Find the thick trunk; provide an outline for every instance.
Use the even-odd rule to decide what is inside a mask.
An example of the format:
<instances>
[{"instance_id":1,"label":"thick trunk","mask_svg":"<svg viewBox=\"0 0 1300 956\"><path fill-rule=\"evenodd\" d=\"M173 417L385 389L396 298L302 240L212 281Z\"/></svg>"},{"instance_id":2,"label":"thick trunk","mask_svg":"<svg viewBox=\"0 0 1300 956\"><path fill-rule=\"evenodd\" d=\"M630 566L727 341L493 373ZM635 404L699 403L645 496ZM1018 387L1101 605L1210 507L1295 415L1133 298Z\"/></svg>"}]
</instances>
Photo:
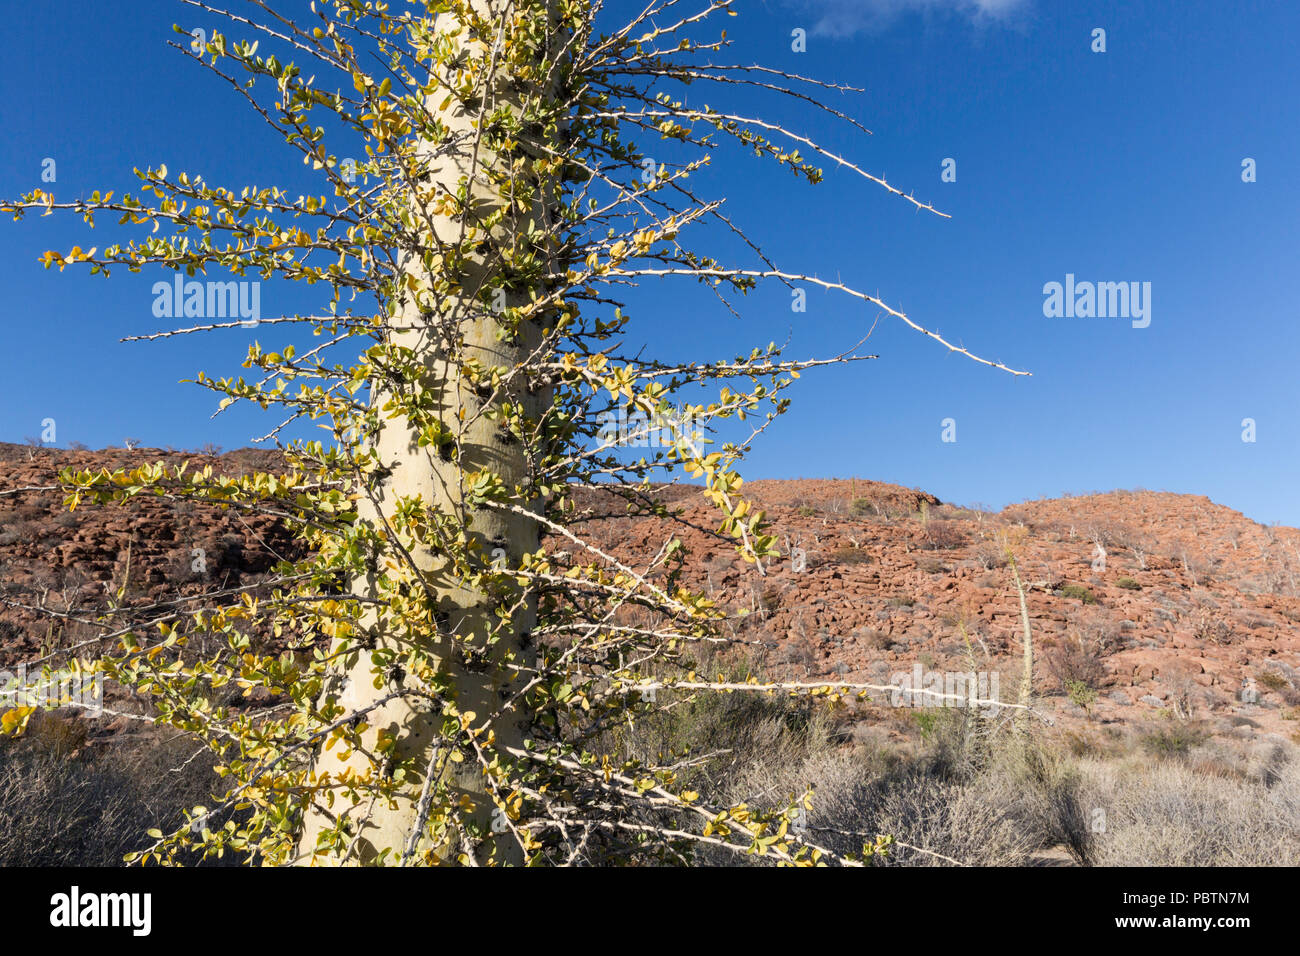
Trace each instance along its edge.
<instances>
[{"instance_id":1,"label":"thick trunk","mask_svg":"<svg viewBox=\"0 0 1300 956\"><path fill-rule=\"evenodd\" d=\"M360 519L380 527L401 497L419 495L430 509L455 518L489 561L495 549L504 549L511 562L539 546L539 523L525 516L465 504L465 475L493 471L510 489L526 479L528 467L524 444L487 417L476 415L483 402L459 372L466 359L490 366L517 368L540 341L539 325L529 322L514 336L499 337L497 315L473 297L485 278L501 269L491 251L527 232L530 218L544 223L546 211L540 202L523 214L511 212L454 277L461 294L438 297L451 324L422 314L410 299L392 318L389 341L421 355L426 377L417 386L435 399L439 417L456 437L454 457L449 446L417 446L415 429L402 416L386 421L374 445L389 472L375 488L374 501L363 492L359 506ZM440 728L445 717L425 699L399 696L366 716L365 742L372 744L381 730L397 740L395 758L409 763L403 793L392 806L382 799L371 806L336 802L332 813L346 812L353 823L344 848L316 859L318 863L378 863L382 849L393 848L384 863L418 859L431 850L446 862L463 848L453 837L434 845L419 830L427 768L436 767L432 788L474 807L470 818L489 831L494 805L486 793L484 777L472 753L462 762L448 762ZM462 584L433 549L423 548L411 553L436 601L438 626L412 637L451 679L458 710L476 712L480 721L500 708L513 672L503 665L508 658L522 660L523 645L536 615L531 601L515 613L509 635L489 646L484 637L497 622L493 599ZM486 151L473 124L480 114L477 103L472 111L459 107L441 113L454 135L464 134L466 146L439 154L429 151L433 184L452 194L468 176L476 220L504 203L497 190L483 181L483 171L500 160ZM364 709L412 679L401 673L390 674L377 689L369 652L363 649L346 660L326 690L349 712ZM372 760L355 751L342 760L335 749L317 755L315 773L366 772ZM525 415L535 419L552 399L548 390L531 390L523 379L503 396L522 405ZM517 710L492 722L498 746L520 746L524 734L523 715ZM364 622L374 646L407 653L404 637L369 613ZM462 243L464 223L447 217L429 215L434 237L453 246ZM311 853L321 832L333 824L325 812L308 813L300 845L303 855ZM502 103L518 104L507 77L498 75L490 84L483 113ZM472 635L467 642L484 650L485 659L466 669L452 650L452 641ZM497 861L518 862L522 857L513 838L485 840L480 856L494 843ZM354 593L373 594L379 570L353 584ZM386 386L377 386L371 401L383 404ZM490 0L477 0L478 9L487 9ZM521 301L511 294L507 306Z\"/></svg>"}]
</instances>

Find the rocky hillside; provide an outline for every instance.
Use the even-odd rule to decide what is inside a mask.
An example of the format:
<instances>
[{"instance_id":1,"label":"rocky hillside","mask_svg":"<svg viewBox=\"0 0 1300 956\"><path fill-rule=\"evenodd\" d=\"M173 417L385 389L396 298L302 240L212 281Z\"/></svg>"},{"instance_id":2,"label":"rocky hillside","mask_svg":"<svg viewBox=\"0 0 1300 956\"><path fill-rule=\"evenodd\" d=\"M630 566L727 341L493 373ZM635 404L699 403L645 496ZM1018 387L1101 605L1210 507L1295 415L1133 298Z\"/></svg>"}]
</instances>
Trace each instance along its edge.
<instances>
[{"instance_id":1,"label":"rocky hillside","mask_svg":"<svg viewBox=\"0 0 1300 956\"><path fill-rule=\"evenodd\" d=\"M1210 732L1249 739L1275 734L1295 735L1300 714L1300 530L1260 525L1203 497L1136 491L1026 502L995 512L953 507L924 492L862 480L755 481L745 488L774 522L784 556L760 573L710 533L717 520L695 488L677 485L659 492L681 512L675 522L612 516L584 523L579 534L632 563L648 561L671 535L681 538L691 552L685 584L708 591L719 605L740 612L731 628L764 672L790 678L892 683L898 673L979 671L998 675L1002 699L1014 699L1021 671L1019 600L1001 541L1012 542L1024 582L1036 648L1036 690L1060 727L1140 722L1169 717L1203 721ZM46 489L60 466L115 467L163 458L225 469L274 468L275 454L247 449L216 457L149 450L62 451L0 444L0 490L34 489L0 496L0 667L92 639L95 628L77 620L124 586L127 601L144 606L176 591L191 594L258 583L279 557L298 557L300 546L273 520L154 500L130 507L62 509L60 494ZM54 623L33 608L42 605L71 615ZM608 496L589 491L586 502L610 512ZM205 554L205 573L193 570L194 548Z\"/></svg>"},{"instance_id":2,"label":"rocky hillside","mask_svg":"<svg viewBox=\"0 0 1300 956\"><path fill-rule=\"evenodd\" d=\"M705 533L645 520L604 521L592 536L624 557L652 555L670 532L680 535L695 555L687 582L710 592L719 604L751 612L737 634L766 643L766 663L780 665L788 675L884 683L920 663L925 672L983 671L999 674L1003 699L1013 699L1019 678L1021 633L1019 600L1000 540L1014 541L1037 649L1036 688L1061 721L1127 722L1162 716L1211 719L1214 727L1239 736L1272 732L1295 733L1300 712L1300 590L1300 530L1262 526L1203 497L1149 492L1122 492L1029 502L995 513L951 507L924 493L871 481L753 481L746 488L773 520L786 555L761 576ZM689 522L709 528L708 505L679 489L673 492Z\"/></svg>"},{"instance_id":3,"label":"rocky hillside","mask_svg":"<svg viewBox=\"0 0 1300 956\"><path fill-rule=\"evenodd\" d=\"M86 451L39 449L0 443L0 666L12 666L94 638L99 630L84 621L110 597L141 608L178 594L191 596L258 584L280 557L292 559L304 554L301 545L275 519L143 496L130 506L81 507L71 513L64 507L62 493L52 488L62 467L115 469L160 460L179 465L182 461L234 475L258 469L275 469L279 454L249 449L224 454L184 453L153 449ZM37 609L43 607L69 616L55 619Z\"/></svg>"}]
</instances>

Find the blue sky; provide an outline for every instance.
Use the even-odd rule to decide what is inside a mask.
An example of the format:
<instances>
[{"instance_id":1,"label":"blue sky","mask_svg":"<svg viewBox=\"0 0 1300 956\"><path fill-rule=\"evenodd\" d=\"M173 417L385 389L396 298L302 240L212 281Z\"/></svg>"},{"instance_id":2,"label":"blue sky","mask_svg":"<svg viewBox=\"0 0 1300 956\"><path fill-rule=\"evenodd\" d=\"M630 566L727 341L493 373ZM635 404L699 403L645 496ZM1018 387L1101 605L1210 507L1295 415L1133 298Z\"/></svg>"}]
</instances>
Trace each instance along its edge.
<instances>
[{"instance_id":1,"label":"blue sky","mask_svg":"<svg viewBox=\"0 0 1300 956\"><path fill-rule=\"evenodd\" d=\"M698 188L729 198L728 211L782 267L861 287L978 352L1034 374L1020 379L953 356L893 320L881 319L867 347L879 360L805 376L791 392L795 406L757 445L745 472L750 478L860 477L925 488L945 500L996 506L1036 496L1137 487L1207 495L1260 521L1300 525L1296 301L1300 298L1300 130L1293 48L1300 8L1285 2L1052 2L1037 0L741 0L741 16L727 19L731 62L757 62L867 89L829 99L873 131L870 137L780 99L692 89L699 100L778 118L953 216L942 220L830 166L818 188L736 151L720 155ZM58 6L10 4L0 42L0 195L11 197L39 186L43 159L56 160L59 201L101 189L136 190L130 167L162 163L229 185L306 187L300 164L228 90L166 45L173 22L204 27L204 18L173 0L136 0L127 7L77 0ZM197 373L235 374L251 337L271 348L284 343L268 328L147 344L120 344L119 337L162 329L149 287L163 275L44 270L36 261L46 249L108 244L116 227L55 216L0 224L0 317L10 346L0 352L0 440L21 441L55 418L58 443L116 444L129 435L153 445L240 447L275 423L235 409L211 421L215 397L179 380ZM810 290L806 314L791 313L788 292L777 285L746 298L738 320L684 284L652 283L631 298L642 334L665 356L713 358L788 337L793 358L839 352L867 332L876 316L864 303ZM1135 329L1126 318L1045 318L1043 286L1069 274L1079 281L1151 283L1151 323ZM315 291L266 286L261 297L265 316L316 305ZM956 159L957 182L940 181L944 159ZM791 50L794 29L807 30L807 52ZM1106 53L1091 51L1095 28L1106 30ZM1257 182L1241 181L1246 157L1256 160ZM1256 442L1241 441L1245 417L1256 422ZM946 418L956 420L956 442L941 441Z\"/></svg>"}]
</instances>

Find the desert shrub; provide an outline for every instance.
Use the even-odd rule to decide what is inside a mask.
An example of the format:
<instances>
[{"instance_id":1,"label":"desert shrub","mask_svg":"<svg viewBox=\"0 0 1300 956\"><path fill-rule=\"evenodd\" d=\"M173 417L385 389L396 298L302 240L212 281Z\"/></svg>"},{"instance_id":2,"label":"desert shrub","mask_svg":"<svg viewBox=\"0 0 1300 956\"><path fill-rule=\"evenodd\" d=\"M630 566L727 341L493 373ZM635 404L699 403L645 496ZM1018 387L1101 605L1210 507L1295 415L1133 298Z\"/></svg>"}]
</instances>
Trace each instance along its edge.
<instances>
[{"instance_id":1,"label":"desert shrub","mask_svg":"<svg viewBox=\"0 0 1300 956\"><path fill-rule=\"evenodd\" d=\"M19 505L16 509L16 514L19 521L28 522L39 521L45 519L48 515L48 509L43 505L32 503Z\"/></svg>"},{"instance_id":2,"label":"desert shrub","mask_svg":"<svg viewBox=\"0 0 1300 956\"><path fill-rule=\"evenodd\" d=\"M1300 691L1286 673L1273 669L1267 669L1259 673L1258 683L1269 691L1279 694L1286 705L1300 705Z\"/></svg>"},{"instance_id":3,"label":"desert shrub","mask_svg":"<svg viewBox=\"0 0 1300 956\"><path fill-rule=\"evenodd\" d=\"M806 505L796 508L795 512L798 516L805 517L812 517L817 513L815 508Z\"/></svg>"},{"instance_id":4,"label":"desert shrub","mask_svg":"<svg viewBox=\"0 0 1300 956\"><path fill-rule=\"evenodd\" d=\"M224 534L218 542L219 563L224 567L236 567L240 565L244 556L244 540L242 536L237 534Z\"/></svg>"},{"instance_id":5,"label":"desert shrub","mask_svg":"<svg viewBox=\"0 0 1300 956\"><path fill-rule=\"evenodd\" d=\"M672 697L672 705L639 717L633 726L621 727L613 735L621 751L630 757L645 759L661 754L713 754L711 773L747 758L751 750L791 746L825 730L820 724L814 729L813 724L821 719L810 701L793 699L777 694L739 693L727 695L682 695ZM742 672L732 668L731 677L741 679ZM694 779L689 768L684 779ZM669 692L665 691L660 696L666 698Z\"/></svg>"},{"instance_id":6,"label":"desert shrub","mask_svg":"<svg viewBox=\"0 0 1300 956\"><path fill-rule=\"evenodd\" d=\"M1015 806L997 798L988 778L972 783L934 777L915 771L909 776L898 776L864 794L860 831L892 834L897 843L886 856L876 859L877 866L947 866L954 860L967 865L988 866L1025 865L1037 843L1017 815Z\"/></svg>"},{"instance_id":7,"label":"desert shrub","mask_svg":"<svg viewBox=\"0 0 1300 956\"><path fill-rule=\"evenodd\" d=\"M1038 833L1041 845L1064 845L1078 864L1089 865L1093 860L1091 804L1081 791L1081 779L1075 765L1058 752L1031 740L1018 748L1008 748L1000 756L996 769L1023 794L1025 827Z\"/></svg>"},{"instance_id":8,"label":"desert shrub","mask_svg":"<svg viewBox=\"0 0 1300 956\"><path fill-rule=\"evenodd\" d=\"M182 810L207 802L217 782L209 761L198 759L185 763L202 744L183 739L136 738L92 753L86 746L86 729L83 721L42 714L34 718L28 736L0 744L0 866L121 866L125 855L151 842L145 833L150 827L171 828L183 822Z\"/></svg>"},{"instance_id":9,"label":"desert shrub","mask_svg":"<svg viewBox=\"0 0 1300 956\"><path fill-rule=\"evenodd\" d=\"M1265 670L1258 674L1258 683L1267 689L1276 692L1281 692L1292 687L1284 675L1274 670Z\"/></svg>"},{"instance_id":10,"label":"desert shrub","mask_svg":"<svg viewBox=\"0 0 1300 956\"><path fill-rule=\"evenodd\" d=\"M195 568L195 558L187 548L169 553L163 571L165 579L175 584L181 584L201 579L204 575Z\"/></svg>"},{"instance_id":11,"label":"desert shrub","mask_svg":"<svg viewBox=\"0 0 1300 956\"><path fill-rule=\"evenodd\" d=\"M1087 711L1096 700L1098 695L1094 686L1087 681L1075 679L1066 681L1064 688L1068 697L1072 702Z\"/></svg>"},{"instance_id":12,"label":"desert shrub","mask_svg":"<svg viewBox=\"0 0 1300 956\"><path fill-rule=\"evenodd\" d=\"M1007 563L1005 551L994 543L983 543L975 550L975 558L984 570L989 571L1005 567Z\"/></svg>"},{"instance_id":13,"label":"desert shrub","mask_svg":"<svg viewBox=\"0 0 1300 956\"><path fill-rule=\"evenodd\" d=\"M1086 642L1079 635L1074 635L1047 649L1044 655L1046 666L1060 688L1073 698L1070 688L1076 684L1085 688L1094 689L1102 685L1106 676L1105 668L1096 645Z\"/></svg>"},{"instance_id":14,"label":"desert shrub","mask_svg":"<svg viewBox=\"0 0 1300 956\"><path fill-rule=\"evenodd\" d=\"M1214 610L1209 608L1200 608L1193 615L1191 621L1192 632L1197 639L1218 645L1225 645L1233 642L1234 634L1230 623Z\"/></svg>"},{"instance_id":15,"label":"desert shrub","mask_svg":"<svg viewBox=\"0 0 1300 956\"><path fill-rule=\"evenodd\" d=\"M1102 757L1114 755L1118 752L1120 732L1110 728L1111 734L1099 735L1095 733L1069 730L1063 733L1061 740L1067 752L1073 757Z\"/></svg>"},{"instance_id":16,"label":"desert shrub","mask_svg":"<svg viewBox=\"0 0 1300 956\"><path fill-rule=\"evenodd\" d=\"M922 529L920 537L922 548L929 550L947 550L959 548L966 544L966 535L952 522L945 520L929 520Z\"/></svg>"},{"instance_id":17,"label":"desert shrub","mask_svg":"<svg viewBox=\"0 0 1300 956\"><path fill-rule=\"evenodd\" d=\"M745 757L730 766L726 782L731 798L771 807L813 787L812 808L806 819L812 838L841 853L854 852L881 833L893 836L896 842L887 855L876 859L877 866L951 866L951 860L974 865L1016 865L1026 863L1038 837L1032 827L1023 826L1019 800L1011 788L993 778L965 773L968 761L955 755L970 752L978 734L970 729L980 718L950 709L916 712L929 717L927 748L923 753L908 755L861 746L850 748L834 746L833 727L825 717L815 718L798 730L770 725L757 727Z\"/></svg>"},{"instance_id":18,"label":"desert shrub","mask_svg":"<svg viewBox=\"0 0 1300 956\"><path fill-rule=\"evenodd\" d=\"M887 650L895 644L894 639L885 633L874 628L865 628L860 632L861 640L870 648L877 650L883 651Z\"/></svg>"},{"instance_id":19,"label":"desert shrub","mask_svg":"<svg viewBox=\"0 0 1300 956\"><path fill-rule=\"evenodd\" d=\"M878 513L878 509L872 500L868 498L855 498L851 503L850 510L855 515L867 515L873 513Z\"/></svg>"},{"instance_id":20,"label":"desert shrub","mask_svg":"<svg viewBox=\"0 0 1300 956\"><path fill-rule=\"evenodd\" d=\"M1104 866L1265 866L1292 867L1300 865L1300 772L1293 757L1288 757L1276 771L1273 781L1199 772L1183 762L1140 763L1084 761L1080 766L1084 799L1089 806L1105 808L1105 827L1092 841L1093 863Z\"/></svg>"},{"instance_id":21,"label":"desert shrub","mask_svg":"<svg viewBox=\"0 0 1300 956\"><path fill-rule=\"evenodd\" d=\"M708 760L683 762L684 782L705 776L731 800L766 808L784 806L811 786L812 808L805 817L811 839L840 853L853 852L880 833L896 840L888 855L874 859L877 866L1028 865L1043 848L1063 846L1082 865L1300 865L1300 771L1289 750L1270 753L1259 770L1250 774L1204 760L1153 761L1133 755L1117 758L1126 744L1116 732L1104 742L1064 740L1059 750L1034 734L1029 739L999 731L1001 721L982 719L976 711L939 707L900 714L921 738L919 746L889 743L884 730L846 742L832 711L782 696L737 694L682 702L618 730L629 756L687 750ZM1162 752L1189 752L1205 738L1196 726L1175 723L1148 736ZM736 857L705 854L697 862L735 865Z\"/></svg>"},{"instance_id":22,"label":"desert shrub","mask_svg":"<svg viewBox=\"0 0 1300 956\"><path fill-rule=\"evenodd\" d=\"M1038 835L1023 823L1020 801L1013 789L992 778L978 777L988 736L999 723L959 709L906 712L928 716L924 747L918 752L886 744L884 735L874 744L857 740L839 720L843 713L824 703L777 694L688 695L683 692L660 691L658 708L608 732L615 752L640 760L653 755L680 755L678 786L689 787L706 780L729 801L767 809L785 807L811 787L813 798L805 819L812 840L837 852L860 852L863 844L887 832L899 841L880 865L949 865L945 857L976 865L1013 865L1025 863ZM727 664L714 657L700 662L698 669L724 673L739 681L754 672L746 660ZM732 855L700 852L695 862L728 865L747 862Z\"/></svg>"},{"instance_id":23,"label":"desert shrub","mask_svg":"<svg viewBox=\"0 0 1300 956\"><path fill-rule=\"evenodd\" d=\"M830 557L835 563L851 565L870 563L871 559L870 554L864 549L852 547L837 547L830 553Z\"/></svg>"},{"instance_id":24,"label":"desert shrub","mask_svg":"<svg viewBox=\"0 0 1300 956\"><path fill-rule=\"evenodd\" d=\"M1096 598L1092 591L1085 586L1076 584L1066 584L1061 589L1062 596L1079 600L1086 604L1096 604Z\"/></svg>"},{"instance_id":25,"label":"desert shrub","mask_svg":"<svg viewBox=\"0 0 1300 956\"><path fill-rule=\"evenodd\" d=\"M28 746L35 752L47 755L57 760L65 760L75 757L82 750L88 739L89 731L86 721L62 717L52 713L41 714L41 719L33 720L29 732Z\"/></svg>"},{"instance_id":26,"label":"desert shrub","mask_svg":"<svg viewBox=\"0 0 1300 956\"><path fill-rule=\"evenodd\" d=\"M1142 586L1137 581L1130 577L1123 577L1116 582L1117 586L1124 589L1133 590L1141 590Z\"/></svg>"},{"instance_id":27,"label":"desert shrub","mask_svg":"<svg viewBox=\"0 0 1300 956\"><path fill-rule=\"evenodd\" d=\"M1142 735L1141 742L1144 749L1151 755L1162 759L1181 758L1186 757L1192 748L1204 742L1207 737L1206 731L1188 722L1175 722Z\"/></svg>"},{"instance_id":28,"label":"desert shrub","mask_svg":"<svg viewBox=\"0 0 1300 956\"><path fill-rule=\"evenodd\" d=\"M8 546L19 542L31 535L33 527L28 521L19 521L7 525L4 530L0 532L0 546Z\"/></svg>"},{"instance_id":29,"label":"desert shrub","mask_svg":"<svg viewBox=\"0 0 1300 956\"><path fill-rule=\"evenodd\" d=\"M1121 649L1124 642L1123 630L1110 612L1098 606L1076 609L1070 616L1070 625L1073 632L1084 645L1094 650L1097 655L1103 658Z\"/></svg>"},{"instance_id":30,"label":"desert shrub","mask_svg":"<svg viewBox=\"0 0 1300 956\"><path fill-rule=\"evenodd\" d=\"M924 709L910 712L911 717L920 731L922 739L927 742L932 741L939 727L939 723L942 713L937 710Z\"/></svg>"}]
</instances>

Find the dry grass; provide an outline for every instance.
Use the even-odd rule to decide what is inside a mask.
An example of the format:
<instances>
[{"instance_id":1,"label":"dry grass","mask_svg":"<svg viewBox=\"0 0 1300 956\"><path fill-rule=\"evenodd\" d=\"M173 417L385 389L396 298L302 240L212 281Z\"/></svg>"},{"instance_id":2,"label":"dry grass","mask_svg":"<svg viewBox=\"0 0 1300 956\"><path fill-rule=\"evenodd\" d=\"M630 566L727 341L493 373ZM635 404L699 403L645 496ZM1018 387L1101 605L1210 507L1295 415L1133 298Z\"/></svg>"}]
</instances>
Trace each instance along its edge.
<instances>
[{"instance_id":1,"label":"dry grass","mask_svg":"<svg viewBox=\"0 0 1300 956\"><path fill-rule=\"evenodd\" d=\"M728 801L764 807L782 806L809 787L815 791L807 820L811 839L840 853L853 852L878 834L890 834L900 843L877 865L946 866L945 857L976 866L1035 865L1048 849L1064 848L1081 865L1300 865L1300 748L1281 742L1252 757L1189 732L1151 758L1150 734L1111 735L1103 741L1024 739L1005 726L969 711L947 709L907 712L915 720L861 723L850 736L836 715L787 698L702 699L677 710L669 723L642 722L621 743L628 753L657 754L689 740L695 753L718 753L693 771L710 792ZM912 728L913 738L903 743L889 739L886 729ZM702 863L735 864L735 858L702 859Z\"/></svg>"},{"instance_id":2,"label":"dry grass","mask_svg":"<svg viewBox=\"0 0 1300 956\"><path fill-rule=\"evenodd\" d=\"M1159 725L1165 736L1112 730L1047 740L1039 730L1026 739L1002 721L959 709L869 711L850 725L841 710L788 697L739 694L679 697L660 691L661 710L611 732L604 744L626 756L653 759L689 751L680 782L728 802L779 808L812 787L809 838L840 853L852 853L881 833L894 836L896 844L877 866L949 866L949 859L976 866L1035 865L1047 850L1063 848L1082 866L1155 866L1300 865L1300 748L1279 739L1251 751L1205 736L1198 724ZM125 853L140 847L146 828L177 826L183 808L206 802L214 780L202 759L185 764L195 747L184 739L134 738L100 753L87 745L85 727L77 721L42 715L27 738L0 745L0 865L118 865ZM731 865L748 860L704 852L696 862ZM728 668L737 678L751 672L747 661Z\"/></svg>"},{"instance_id":3,"label":"dry grass","mask_svg":"<svg viewBox=\"0 0 1300 956\"><path fill-rule=\"evenodd\" d=\"M101 753L86 747L86 725L79 719L40 714L24 738L0 742L0 866L122 866L124 855L151 842L145 834L150 827L172 828L183 822L182 809L205 803L215 785L210 763L198 758L186 764L198 747L193 741L155 736L135 739Z\"/></svg>"},{"instance_id":4,"label":"dry grass","mask_svg":"<svg viewBox=\"0 0 1300 956\"><path fill-rule=\"evenodd\" d=\"M1095 835L1092 842L1093 861L1100 866L1300 866L1300 767L1291 748L1273 769L1254 778L1238 779L1223 774L1209 773L1185 762L1085 761L1080 766L1084 802L1105 810L1105 832Z\"/></svg>"}]
</instances>

